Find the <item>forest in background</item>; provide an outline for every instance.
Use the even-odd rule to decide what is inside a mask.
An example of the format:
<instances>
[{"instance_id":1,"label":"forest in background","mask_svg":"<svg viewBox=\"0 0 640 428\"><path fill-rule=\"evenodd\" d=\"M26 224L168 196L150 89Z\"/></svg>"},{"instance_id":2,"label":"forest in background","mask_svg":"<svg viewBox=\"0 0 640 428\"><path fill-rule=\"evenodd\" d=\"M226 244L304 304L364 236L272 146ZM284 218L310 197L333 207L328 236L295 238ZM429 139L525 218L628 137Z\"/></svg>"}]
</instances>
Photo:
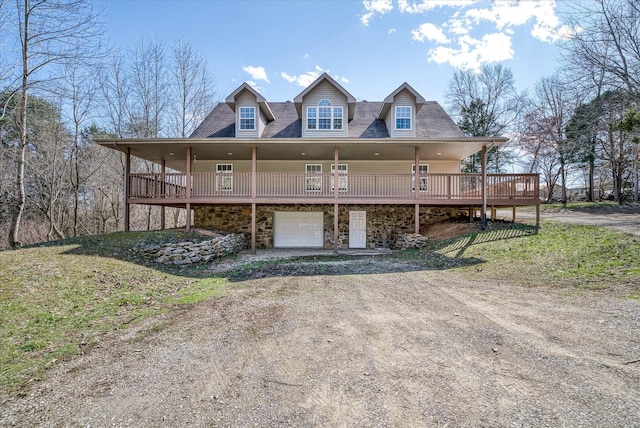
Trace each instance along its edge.
<instances>
[{"instance_id":1,"label":"forest in background","mask_svg":"<svg viewBox=\"0 0 640 428\"><path fill-rule=\"evenodd\" d=\"M134 46L107 47L99 14L87 0L36 1L24 0L12 1L0 0L0 31L6 46L16 46L12 55L0 55L0 249L64 237L122 231L124 155L93 144L93 138L187 138L220 98L207 63L188 41L139 40ZM606 198L621 202L638 198L638 153L640 124L640 6L633 0L601 0L573 3L564 19L582 30L563 43L556 73L541 77L529 92L518 93L512 71L503 65L485 65L479 71L461 70L453 73L446 95L446 108L468 137L509 136L509 143L489 151L488 172L539 172L546 199L564 202L574 197L590 200ZM150 230L159 228L160 207L133 206L130 227L135 230ZM184 226L184 211L167 207L168 227ZM135 158L131 170L151 173L157 165ZM463 172L479 172L479 155L474 155L463 162Z\"/></svg>"}]
</instances>

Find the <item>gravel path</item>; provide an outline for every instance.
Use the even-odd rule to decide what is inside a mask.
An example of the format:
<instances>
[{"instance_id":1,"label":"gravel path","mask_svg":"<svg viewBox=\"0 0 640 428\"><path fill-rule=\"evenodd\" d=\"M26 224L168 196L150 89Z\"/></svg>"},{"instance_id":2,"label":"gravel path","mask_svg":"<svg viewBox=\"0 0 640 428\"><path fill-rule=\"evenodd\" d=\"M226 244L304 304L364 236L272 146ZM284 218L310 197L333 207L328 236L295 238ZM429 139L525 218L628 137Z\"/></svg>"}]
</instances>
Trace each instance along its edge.
<instances>
[{"instance_id":1,"label":"gravel path","mask_svg":"<svg viewBox=\"0 0 640 428\"><path fill-rule=\"evenodd\" d=\"M543 206L541 210L541 219L553 220L577 224L598 226L610 228L617 231L634 234L640 237L640 204L627 204L620 206L612 205L604 208L580 209L547 209ZM516 215L517 219L530 219L535 218L535 212L522 210L522 212L518 211ZM502 217L511 219L511 210L501 210Z\"/></svg>"},{"instance_id":2,"label":"gravel path","mask_svg":"<svg viewBox=\"0 0 640 428\"><path fill-rule=\"evenodd\" d=\"M309 263L255 268L255 279L237 279L226 296L159 316L116 334L88 354L53 368L45 381L31 387L22 397L10 397L1 403L0 426L128 426L269 427L349 426L367 427L443 426L632 427L640 424L640 363L631 361L640 359L640 301L618 298L613 291L595 293L517 286L517 280L507 283L468 281L452 271L429 271L420 266L383 257Z\"/></svg>"}]
</instances>

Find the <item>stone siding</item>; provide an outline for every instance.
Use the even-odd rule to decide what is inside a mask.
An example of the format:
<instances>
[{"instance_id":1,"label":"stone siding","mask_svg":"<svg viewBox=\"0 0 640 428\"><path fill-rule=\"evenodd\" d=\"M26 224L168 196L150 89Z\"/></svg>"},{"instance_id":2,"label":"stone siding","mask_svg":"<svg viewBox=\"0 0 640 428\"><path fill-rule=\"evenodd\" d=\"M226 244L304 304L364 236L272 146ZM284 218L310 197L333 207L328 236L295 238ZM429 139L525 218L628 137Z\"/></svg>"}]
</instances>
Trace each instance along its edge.
<instances>
[{"instance_id":1,"label":"stone siding","mask_svg":"<svg viewBox=\"0 0 640 428\"><path fill-rule=\"evenodd\" d=\"M394 246L399 233L414 233L414 205L339 205L339 248L348 248L349 242L349 211L366 211L367 221L367 248L390 248ZM333 248L333 204L311 205L297 204L299 205L257 205L256 210L256 248L273 248L273 220L275 211L323 211L324 225L324 248ZM251 205L216 205L214 206L200 206L194 208L194 226L200 228L206 228L237 233L251 233ZM420 226L442 222L459 216L459 208L455 207L433 206L420 206Z\"/></svg>"}]
</instances>

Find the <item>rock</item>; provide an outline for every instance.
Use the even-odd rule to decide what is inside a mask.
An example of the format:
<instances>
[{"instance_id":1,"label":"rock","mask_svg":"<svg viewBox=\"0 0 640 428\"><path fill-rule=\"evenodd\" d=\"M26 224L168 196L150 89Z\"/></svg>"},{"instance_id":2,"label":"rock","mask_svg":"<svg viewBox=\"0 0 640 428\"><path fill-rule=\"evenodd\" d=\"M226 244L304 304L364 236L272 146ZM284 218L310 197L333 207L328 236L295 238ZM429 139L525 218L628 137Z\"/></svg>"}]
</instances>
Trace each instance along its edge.
<instances>
[{"instance_id":1,"label":"rock","mask_svg":"<svg viewBox=\"0 0 640 428\"><path fill-rule=\"evenodd\" d=\"M428 245L428 238L420 234L412 233L403 233L397 235L395 240L395 244L394 248L401 250L411 248L423 248Z\"/></svg>"},{"instance_id":2,"label":"rock","mask_svg":"<svg viewBox=\"0 0 640 428\"><path fill-rule=\"evenodd\" d=\"M216 258L220 258L230 254L235 254L247 248L248 248L248 238L243 234L235 234L218 234L212 239L206 241L198 242L189 241L165 244L161 246L149 247L138 250L155 258L155 262L170 265L185 265L195 263L208 262Z\"/></svg>"}]
</instances>

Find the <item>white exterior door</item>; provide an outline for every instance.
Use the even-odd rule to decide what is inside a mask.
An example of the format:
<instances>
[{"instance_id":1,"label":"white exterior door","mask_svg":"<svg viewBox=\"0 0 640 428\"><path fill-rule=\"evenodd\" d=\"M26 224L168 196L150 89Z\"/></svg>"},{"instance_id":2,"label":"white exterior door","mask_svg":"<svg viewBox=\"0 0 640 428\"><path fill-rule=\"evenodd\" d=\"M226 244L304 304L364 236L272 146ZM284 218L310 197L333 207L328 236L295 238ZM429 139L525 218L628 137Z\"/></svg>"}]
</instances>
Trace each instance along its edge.
<instances>
[{"instance_id":1,"label":"white exterior door","mask_svg":"<svg viewBox=\"0 0 640 428\"><path fill-rule=\"evenodd\" d=\"M366 248L366 211L349 211L349 248Z\"/></svg>"},{"instance_id":2,"label":"white exterior door","mask_svg":"<svg viewBox=\"0 0 640 428\"><path fill-rule=\"evenodd\" d=\"M281 248L321 248L324 246L323 221L323 212L312 212L274 212L274 247Z\"/></svg>"}]
</instances>

